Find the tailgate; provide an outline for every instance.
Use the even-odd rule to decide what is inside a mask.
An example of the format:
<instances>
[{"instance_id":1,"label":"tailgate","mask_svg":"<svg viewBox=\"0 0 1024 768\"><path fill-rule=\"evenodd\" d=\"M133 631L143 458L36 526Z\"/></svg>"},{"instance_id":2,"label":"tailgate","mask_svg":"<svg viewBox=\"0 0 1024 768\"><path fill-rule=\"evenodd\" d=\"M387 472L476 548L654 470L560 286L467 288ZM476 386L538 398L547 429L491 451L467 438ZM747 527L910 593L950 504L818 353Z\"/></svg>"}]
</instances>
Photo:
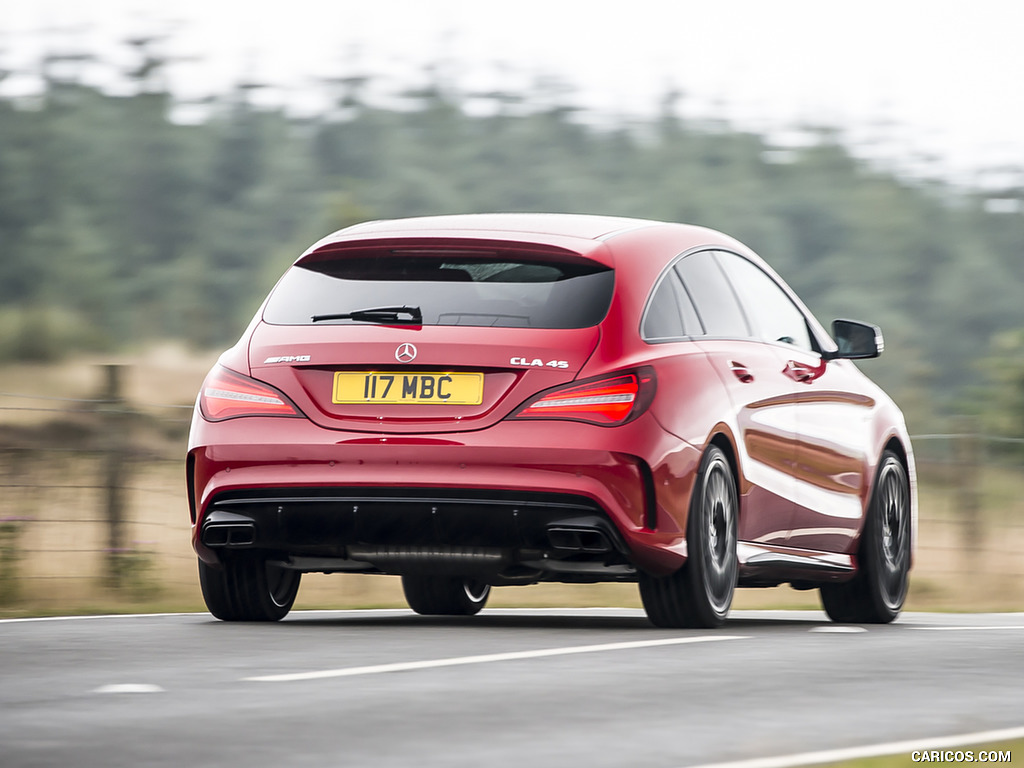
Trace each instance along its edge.
<instances>
[{"instance_id":1,"label":"tailgate","mask_svg":"<svg viewBox=\"0 0 1024 768\"><path fill-rule=\"evenodd\" d=\"M357 431L402 433L463 431L484 428L502 419L529 398L542 390L572 381L595 348L600 334L597 327L570 329L534 329L449 326L400 327L392 326L276 326L263 323L256 327L250 343L251 375L280 389L313 421L326 428Z\"/></svg>"}]
</instances>

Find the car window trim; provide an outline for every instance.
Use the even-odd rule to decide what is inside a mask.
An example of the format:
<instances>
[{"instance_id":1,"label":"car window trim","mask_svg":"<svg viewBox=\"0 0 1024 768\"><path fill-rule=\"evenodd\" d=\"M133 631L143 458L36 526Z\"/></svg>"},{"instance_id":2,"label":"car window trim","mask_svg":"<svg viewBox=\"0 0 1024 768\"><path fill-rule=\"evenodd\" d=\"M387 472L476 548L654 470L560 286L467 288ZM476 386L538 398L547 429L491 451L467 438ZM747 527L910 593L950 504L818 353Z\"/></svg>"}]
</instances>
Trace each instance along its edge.
<instances>
[{"instance_id":1,"label":"car window trim","mask_svg":"<svg viewBox=\"0 0 1024 768\"><path fill-rule=\"evenodd\" d=\"M710 250L709 246L703 245L688 249L672 258L659 274L647 296L640 318L638 334L643 342L650 343L667 343L679 341L685 341L709 337L704 333L698 336L693 335L677 337L657 337L649 338L644 335L643 329L655 295L660 288L663 281L668 273L673 272L676 264L684 258L694 253ZM692 296L681 277L676 272L675 277L679 282L691 303L701 325L701 330L705 331L704 323L693 303Z\"/></svg>"},{"instance_id":2,"label":"car window trim","mask_svg":"<svg viewBox=\"0 0 1024 768\"><path fill-rule=\"evenodd\" d=\"M835 347L834 342L823 329L798 296L767 264L768 269L749 256L721 245L706 244L690 248L676 255L662 270L647 297L641 316L638 331L641 339L646 343L652 344L703 339L712 340L739 340L754 341L773 345L781 349L798 351L802 353L823 356L830 346ZM746 260L762 271L792 302L806 323L814 349L808 350L781 342L754 338L748 316L727 273L716 256L712 255L714 262L725 278L734 297L739 305L748 329L748 336L734 336L702 334L698 336L690 335L677 338L648 338L643 335L643 327L654 296L667 272L674 269L684 259L694 254L707 251L728 253ZM677 273L677 277L691 303L703 330L705 326L685 280Z\"/></svg>"}]
</instances>

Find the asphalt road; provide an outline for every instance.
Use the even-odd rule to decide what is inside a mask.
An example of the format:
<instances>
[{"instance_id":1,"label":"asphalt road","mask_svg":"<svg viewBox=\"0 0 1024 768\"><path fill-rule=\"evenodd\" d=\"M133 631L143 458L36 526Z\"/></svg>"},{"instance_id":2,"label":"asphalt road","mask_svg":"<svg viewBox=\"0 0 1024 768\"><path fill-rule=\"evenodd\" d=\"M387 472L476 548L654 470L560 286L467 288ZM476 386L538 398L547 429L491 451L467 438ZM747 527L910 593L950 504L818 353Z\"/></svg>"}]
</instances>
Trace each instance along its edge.
<instances>
[{"instance_id":1,"label":"asphalt road","mask_svg":"<svg viewBox=\"0 0 1024 768\"><path fill-rule=\"evenodd\" d=\"M212 766L499 766L676 767L1024 726L1024 614L974 615L908 614L889 627L836 627L816 612L738 612L718 631L657 630L635 610L493 610L469 619L427 619L405 611L299 612L274 625L225 624L204 614L0 621L0 767Z\"/></svg>"}]
</instances>

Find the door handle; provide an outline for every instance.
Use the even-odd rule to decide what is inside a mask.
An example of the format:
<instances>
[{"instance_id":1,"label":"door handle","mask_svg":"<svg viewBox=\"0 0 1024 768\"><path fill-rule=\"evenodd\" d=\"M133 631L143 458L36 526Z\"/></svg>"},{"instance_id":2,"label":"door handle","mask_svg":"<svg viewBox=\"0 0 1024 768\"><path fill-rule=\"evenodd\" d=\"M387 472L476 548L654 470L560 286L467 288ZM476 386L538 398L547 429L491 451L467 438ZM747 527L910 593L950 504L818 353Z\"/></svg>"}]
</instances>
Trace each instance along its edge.
<instances>
[{"instance_id":1,"label":"door handle","mask_svg":"<svg viewBox=\"0 0 1024 768\"><path fill-rule=\"evenodd\" d=\"M750 383L754 381L754 376L752 375L747 367L735 361L729 361L729 368L739 381L743 383Z\"/></svg>"},{"instance_id":2,"label":"door handle","mask_svg":"<svg viewBox=\"0 0 1024 768\"><path fill-rule=\"evenodd\" d=\"M812 381L824 373L826 362L823 360L820 366L812 367L789 359L783 370L784 374L795 381L807 383Z\"/></svg>"}]
</instances>

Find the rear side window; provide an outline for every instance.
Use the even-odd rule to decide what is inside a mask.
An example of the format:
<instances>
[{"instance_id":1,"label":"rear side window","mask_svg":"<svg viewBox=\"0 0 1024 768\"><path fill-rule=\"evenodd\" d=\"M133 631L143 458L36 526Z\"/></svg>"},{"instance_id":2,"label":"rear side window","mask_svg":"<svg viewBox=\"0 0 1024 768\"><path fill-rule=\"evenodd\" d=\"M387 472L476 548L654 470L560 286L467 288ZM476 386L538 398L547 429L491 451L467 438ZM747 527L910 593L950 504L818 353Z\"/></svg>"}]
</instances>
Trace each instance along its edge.
<instances>
[{"instance_id":1,"label":"rear side window","mask_svg":"<svg viewBox=\"0 0 1024 768\"><path fill-rule=\"evenodd\" d=\"M700 323L692 304L675 271L670 269L666 273L654 292L648 304L644 317L642 328L642 337L647 341L669 341L702 334Z\"/></svg>"},{"instance_id":2,"label":"rear side window","mask_svg":"<svg viewBox=\"0 0 1024 768\"><path fill-rule=\"evenodd\" d=\"M602 265L581 260L570 262L524 259L505 254L478 256L436 253L389 253L382 255L331 258L294 266L286 273L273 292L264 311L264 320L270 324L293 325L313 324L313 316L338 314L385 307L419 307L424 325L545 328L550 329L582 328L598 324L607 314L614 286L614 271ZM366 324L360 321L341 319L327 321L338 324Z\"/></svg>"},{"instance_id":3,"label":"rear side window","mask_svg":"<svg viewBox=\"0 0 1024 768\"><path fill-rule=\"evenodd\" d=\"M738 337L748 337L750 333L746 320L735 294L725 275L710 250L691 254L679 261L676 268L697 311L707 336Z\"/></svg>"}]
</instances>

